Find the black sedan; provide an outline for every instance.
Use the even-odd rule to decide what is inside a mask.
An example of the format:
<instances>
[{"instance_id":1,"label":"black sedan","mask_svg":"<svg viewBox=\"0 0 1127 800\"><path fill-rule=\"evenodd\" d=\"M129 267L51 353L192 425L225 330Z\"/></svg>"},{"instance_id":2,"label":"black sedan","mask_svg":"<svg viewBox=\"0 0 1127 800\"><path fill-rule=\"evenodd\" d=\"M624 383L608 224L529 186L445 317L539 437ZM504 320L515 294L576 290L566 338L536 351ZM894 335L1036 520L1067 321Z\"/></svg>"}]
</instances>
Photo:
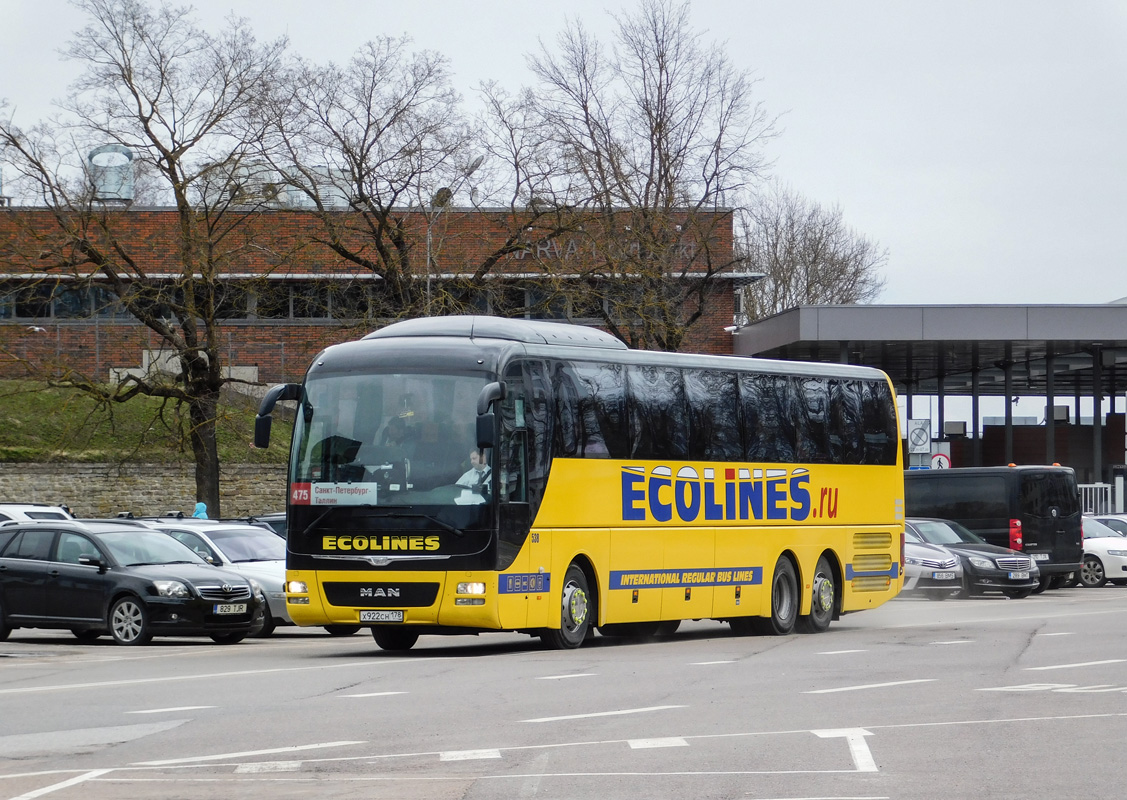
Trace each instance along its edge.
<instances>
[{"instance_id":1,"label":"black sedan","mask_svg":"<svg viewBox=\"0 0 1127 800\"><path fill-rule=\"evenodd\" d=\"M23 524L0 528L0 640L6 639L12 629L21 627L68 629L81 640L89 641L108 633L120 645L138 645L148 643L154 635L207 636L222 644L236 643L249 635L266 600L255 581L211 566L187 547L163 533L115 523L54 521Z\"/></svg>"},{"instance_id":2,"label":"black sedan","mask_svg":"<svg viewBox=\"0 0 1127 800\"><path fill-rule=\"evenodd\" d=\"M972 532L956 522L942 519L916 518L905 520L905 539L940 545L959 556L963 569L963 594L967 596L999 591L1011 598L1023 598L1032 593L1038 584L1040 576L1036 563L1025 553L989 544Z\"/></svg>"}]
</instances>

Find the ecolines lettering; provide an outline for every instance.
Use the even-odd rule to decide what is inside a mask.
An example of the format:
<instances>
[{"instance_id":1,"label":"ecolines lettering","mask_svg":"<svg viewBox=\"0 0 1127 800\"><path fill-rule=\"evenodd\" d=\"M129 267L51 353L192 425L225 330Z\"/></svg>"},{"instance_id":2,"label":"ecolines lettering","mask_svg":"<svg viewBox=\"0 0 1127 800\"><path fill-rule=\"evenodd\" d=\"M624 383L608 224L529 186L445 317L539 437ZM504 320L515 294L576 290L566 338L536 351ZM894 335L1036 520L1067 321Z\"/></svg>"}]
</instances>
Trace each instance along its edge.
<instances>
[{"instance_id":1,"label":"ecolines lettering","mask_svg":"<svg viewBox=\"0 0 1127 800\"><path fill-rule=\"evenodd\" d=\"M621 474L622 519L626 521L642 521L671 522L676 517L680 522L738 520L806 520L811 513L810 472L799 467L788 473L788 469L724 469L724 479L717 481L714 469L704 468L702 477L694 467L685 466L678 469L675 476L669 466L658 466L651 469L648 477L643 467L625 467ZM834 513L836 517L836 491Z\"/></svg>"},{"instance_id":2,"label":"ecolines lettering","mask_svg":"<svg viewBox=\"0 0 1127 800\"><path fill-rule=\"evenodd\" d=\"M431 551L438 550L440 546L440 537L434 536L324 536L322 547L324 551L372 551L376 552L389 551Z\"/></svg>"}]
</instances>

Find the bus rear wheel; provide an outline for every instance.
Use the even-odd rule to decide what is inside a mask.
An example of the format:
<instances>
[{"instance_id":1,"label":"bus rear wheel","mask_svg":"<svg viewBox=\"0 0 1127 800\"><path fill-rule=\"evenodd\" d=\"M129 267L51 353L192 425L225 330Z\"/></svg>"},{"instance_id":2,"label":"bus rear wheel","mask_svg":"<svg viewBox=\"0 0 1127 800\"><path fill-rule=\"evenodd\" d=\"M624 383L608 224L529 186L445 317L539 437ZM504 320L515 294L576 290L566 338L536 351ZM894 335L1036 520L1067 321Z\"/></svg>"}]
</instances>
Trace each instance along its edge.
<instances>
[{"instance_id":1,"label":"bus rear wheel","mask_svg":"<svg viewBox=\"0 0 1127 800\"><path fill-rule=\"evenodd\" d=\"M813 578L811 609L809 614L800 618L797 623L798 630L805 633L818 633L827 630L833 617L836 603L836 591L834 581L834 574L827 559L823 556L818 559Z\"/></svg>"},{"instance_id":2,"label":"bus rear wheel","mask_svg":"<svg viewBox=\"0 0 1127 800\"><path fill-rule=\"evenodd\" d=\"M391 651L403 651L410 650L418 640L419 634L406 628L394 627L372 627L372 634L376 643L381 649Z\"/></svg>"},{"instance_id":3,"label":"bus rear wheel","mask_svg":"<svg viewBox=\"0 0 1127 800\"><path fill-rule=\"evenodd\" d=\"M793 564L786 556L780 556L775 566L771 584L771 608L770 617L758 620L758 626L763 633L774 635L787 635L793 632L798 618L799 596L797 578Z\"/></svg>"},{"instance_id":4,"label":"bus rear wheel","mask_svg":"<svg viewBox=\"0 0 1127 800\"><path fill-rule=\"evenodd\" d=\"M591 621L594 605L584 571L573 562L566 571L561 594L561 625L559 629L550 628L542 630L540 637L545 645L553 649L573 649L580 646L591 628Z\"/></svg>"}]
</instances>

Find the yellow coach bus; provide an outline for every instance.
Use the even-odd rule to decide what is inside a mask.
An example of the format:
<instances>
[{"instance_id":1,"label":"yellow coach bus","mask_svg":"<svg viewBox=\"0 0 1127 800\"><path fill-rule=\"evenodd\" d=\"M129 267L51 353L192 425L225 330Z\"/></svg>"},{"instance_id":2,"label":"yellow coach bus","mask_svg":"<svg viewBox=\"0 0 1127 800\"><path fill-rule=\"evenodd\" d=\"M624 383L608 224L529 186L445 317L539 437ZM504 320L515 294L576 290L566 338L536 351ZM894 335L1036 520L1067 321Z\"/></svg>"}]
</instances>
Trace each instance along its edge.
<instances>
[{"instance_id":1,"label":"yellow coach bus","mask_svg":"<svg viewBox=\"0 0 1127 800\"><path fill-rule=\"evenodd\" d=\"M272 409L279 400L297 402L289 471L287 607L299 626L368 626L381 649L409 650L421 635L515 630L540 637L551 648L575 648L592 635L666 635L685 619L725 620L736 633L822 631L842 613L875 607L897 595L902 583L903 478L895 400L887 375L872 368L630 350L611 335L584 326L475 316L418 319L393 324L356 341L329 347L315 358L302 383L276 386L264 397L256 424L256 446L268 445Z\"/></svg>"}]
</instances>

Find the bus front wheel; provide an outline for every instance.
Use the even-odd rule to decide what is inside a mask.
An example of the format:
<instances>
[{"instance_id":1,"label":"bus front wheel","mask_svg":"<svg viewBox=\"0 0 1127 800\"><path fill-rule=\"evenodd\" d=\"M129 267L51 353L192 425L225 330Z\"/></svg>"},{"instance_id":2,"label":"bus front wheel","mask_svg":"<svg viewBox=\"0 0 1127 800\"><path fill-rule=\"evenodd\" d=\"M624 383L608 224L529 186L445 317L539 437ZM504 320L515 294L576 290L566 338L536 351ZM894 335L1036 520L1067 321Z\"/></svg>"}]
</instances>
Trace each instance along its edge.
<instances>
[{"instance_id":1,"label":"bus front wheel","mask_svg":"<svg viewBox=\"0 0 1127 800\"><path fill-rule=\"evenodd\" d=\"M800 631L807 633L818 633L827 630L833 617L836 603L836 594L834 582L834 574L827 559L823 555L817 562L813 579L813 586L811 610L809 615L800 618L797 624Z\"/></svg>"},{"instance_id":2,"label":"bus front wheel","mask_svg":"<svg viewBox=\"0 0 1127 800\"><path fill-rule=\"evenodd\" d=\"M398 627L386 627L378 626L372 628L372 634L376 643L381 649L391 651L403 651L410 650L418 640L419 634L406 628Z\"/></svg>"},{"instance_id":3,"label":"bus front wheel","mask_svg":"<svg viewBox=\"0 0 1127 800\"><path fill-rule=\"evenodd\" d=\"M573 563L567 568L561 594L561 626L558 630L553 628L542 630L540 637L544 644L553 649L573 649L580 646L591 628L591 619L594 607L585 574L579 566Z\"/></svg>"}]
</instances>

